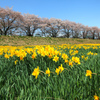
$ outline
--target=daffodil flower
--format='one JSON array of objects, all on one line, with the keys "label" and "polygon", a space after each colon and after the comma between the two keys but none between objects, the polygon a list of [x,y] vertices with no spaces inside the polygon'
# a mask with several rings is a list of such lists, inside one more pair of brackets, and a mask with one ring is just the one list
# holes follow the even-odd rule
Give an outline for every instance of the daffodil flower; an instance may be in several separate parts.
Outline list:
[{"label": "daffodil flower", "polygon": [[95,95],[94,96],[94,100],[99,100],[99,97]]},{"label": "daffodil flower", "polygon": [[59,68],[56,68],[55,72],[56,72],[58,76],[60,71]]},{"label": "daffodil flower", "polygon": [[90,76],[90,80],[92,76],[92,74],[91,70],[87,70],[86,72],[86,76]]},{"label": "daffodil flower", "polygon": [[38,65],[37,68],[35,68],[32,74],[34,77],[35,75],[36,80],[40,72],[39,67]]},{"label": "daffodil flower", "polygon": [[60,67],[59,65],[59,69],[61,73],[64,69],[62,65],[62,63]]},{"label": "daffodil flower", "polygon": [[46,73],[46,75],[47,73],[49,77],[50,76],[50,72],[49,68],[47,68]]}]

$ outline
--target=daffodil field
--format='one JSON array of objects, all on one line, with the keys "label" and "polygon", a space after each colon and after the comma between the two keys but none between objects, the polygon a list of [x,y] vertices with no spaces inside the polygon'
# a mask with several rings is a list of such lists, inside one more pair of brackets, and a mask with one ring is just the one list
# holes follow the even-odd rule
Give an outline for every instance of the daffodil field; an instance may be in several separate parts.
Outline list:
[{"label": "daffodil field", "polygon": [[100,96],[100,45],[98,44],[63,44],[61,45],[46,45],[26,46],[0,46],[0,100],[99,100]]}]

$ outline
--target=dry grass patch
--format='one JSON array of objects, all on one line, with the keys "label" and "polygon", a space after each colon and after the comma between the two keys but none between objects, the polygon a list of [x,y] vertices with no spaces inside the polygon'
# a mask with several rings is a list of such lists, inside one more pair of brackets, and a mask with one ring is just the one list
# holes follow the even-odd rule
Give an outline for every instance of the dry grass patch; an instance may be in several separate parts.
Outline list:
[{"label": "dry grass patch", "polygon": [[12,46],[13,45],[17,46],[28,45],[53,45],[68,44],[100,44],[100,40],[86,39],[72,38],[60,38],[46,37],[36,37],[22,36],[0,36],[0,45],[7,45]]}]

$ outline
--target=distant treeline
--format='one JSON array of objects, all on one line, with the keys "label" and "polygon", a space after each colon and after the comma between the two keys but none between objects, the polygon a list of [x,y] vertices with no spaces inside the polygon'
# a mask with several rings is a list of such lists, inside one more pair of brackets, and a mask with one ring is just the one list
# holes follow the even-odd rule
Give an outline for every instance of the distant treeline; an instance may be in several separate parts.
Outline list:
[{"label": "distant treeline", "polygon": [[63,33],[66,34],[62,37],[67,37],[68,39],[71,35],[72,38],[79,38],[81,37],[85,39],[86,38],[88,37],[86,36],[90,36],[90,38],[95,39],[95,37],[99,39],[100,38],[99,33],[100,33],[100,29],[99,28],[95,26],[96,27],[91,27],[85,26],[80,23],[78,23],[72,22],[68,20],[64,20],[53,18],[47,19],[49,18],[41,18],[33,14],[28,14],[30,13],[24,14],[23,15],[19,12],[13,11],[12,8],[6,7],[8,8],[4,8],[6,9],[0,7],[0,35],[13,35],[17,33],[23,34],[23,33],[27,36],[34,36],[35,31],[39,29],[42,34],[42,35],[46,35],[48,33],[50,37],[57,37],[59,33]]}]

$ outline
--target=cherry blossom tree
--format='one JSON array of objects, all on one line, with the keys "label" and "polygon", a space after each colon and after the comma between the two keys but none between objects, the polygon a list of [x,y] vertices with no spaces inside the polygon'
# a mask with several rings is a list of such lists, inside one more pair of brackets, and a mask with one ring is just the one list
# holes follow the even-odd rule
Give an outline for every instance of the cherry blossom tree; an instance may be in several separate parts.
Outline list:
[{"label": "cherry blossom tree", "polygon": [[11,9],[13,8],[6,7],[5,9],[0,7],[0,34],[3,35],[8,35],[8,33],[12,33],[13,31],[17,30],[18,26],[17,21],[23,20],[23,17],[20,12],[16,12]]},{"label": "cherry blossom tree", "polygon": [[[95,36],[97,36],[96,33],[99,33],[99,28],[95,26],[93,27],[91,27],[91,31],[93,38],[91,39],[95,39]],[[98,34],[98,36],[99,36],[99,35]]]},{"label": "cherry blossom tree", "polygon": [[73,36],[76,23],[75,22],[71,22],[70,27],[71,32],[72,34],[72,38]]},{"label": "cherry blossom tree", "polygon": [[39,26],[38,28],[40,21],[41,23],[41,18],[40,18],[37,16],[33,14],[24,14],[23,16],[24,20],[20,22],[19,22],[21,30],[26,33],[27,36],[33,36],[36,29],[37,30],[39,28]]},{"label": "cherry blossom tree", "polygon": [[83,38],[85,39],[90,31],[91,34],[91,26],[90,28],[87,24],[86,26],[83,26]]},{"label": "cherry blossom tree", "polygon": [[39,27],[42,33],[42,37],[43,35],[46,36],[46,32],[47,33],[49,29],[50,23],[48,18],[42,18],[41,20],[41,24],[40,22]]},{"label": "cherry blossom tree", "polygon": [[87,27],[83,25],[81,25],[81,29],[83,37],[84,40],[86,37],[86,29]]},{"label": "cherry blossom tree", "polygon": [[61,24],[62,29],[65,34],[65,37],[69,38],[70,36],[70,31],[69,33],[71,26],[71,22],[68,20],[63,20]]},{"label": "cherry blossom tree", "polygon": [[98,34],[97,32],[98,36],[98,39],[100,39],[100,34],[99,36],[100,32],[100,28],[98,28]]},{"label": "cherry blossom tree", "polygon": [[77,38],[81,37],[80,31],[81,33],[81,28],[82,24],[78,23],[76,25],[75,23],[74,32],[73,38]]},{"label": "cherry blossom tree", "polygon": [[60,19],[50,18],[52,19],[49,19],[50,24],[49,25],[49,30],[47,32],[53,37],[57,37],[57,35],[61,28],[61,24],[62,20]]}]

